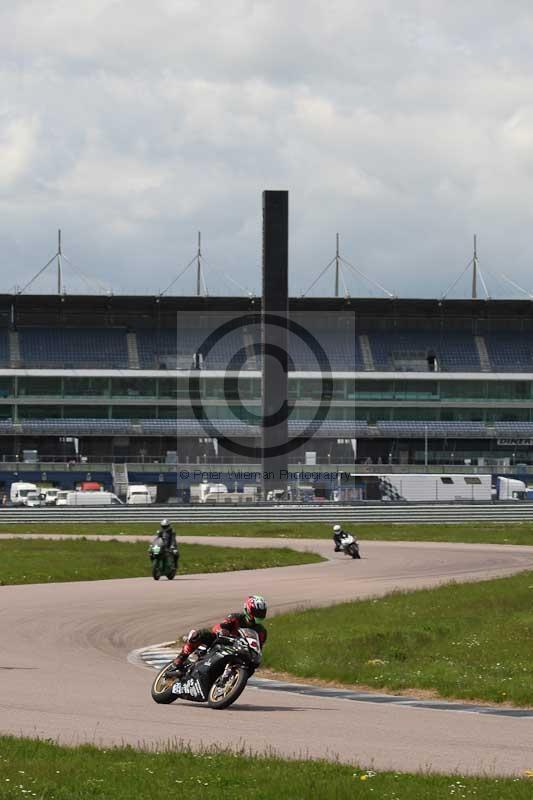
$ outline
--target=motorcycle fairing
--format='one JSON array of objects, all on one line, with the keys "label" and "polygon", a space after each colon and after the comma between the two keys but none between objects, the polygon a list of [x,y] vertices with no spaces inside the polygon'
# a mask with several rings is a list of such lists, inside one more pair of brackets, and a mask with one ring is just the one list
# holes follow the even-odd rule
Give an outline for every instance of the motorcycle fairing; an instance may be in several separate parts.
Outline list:
[{"label": "motorcycle fairing", "polygon": [[186,676],[184,680],[177,680],[172,687],[172,693],[178,695],[183,698],[194,701],[202,702],[206,700],[206,695],[199,680],[193,677],[188,677]]}]

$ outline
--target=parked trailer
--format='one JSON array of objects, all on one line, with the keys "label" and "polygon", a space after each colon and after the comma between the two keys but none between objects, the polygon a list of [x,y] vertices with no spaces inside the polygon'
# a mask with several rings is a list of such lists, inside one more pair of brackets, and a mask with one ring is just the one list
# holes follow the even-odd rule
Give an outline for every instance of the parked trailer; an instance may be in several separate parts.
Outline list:
[{"label": "parked trailer", "polygon": [[491,500],[491,475],[478,474],[419,474],[397,473],[379,474],[375,475],[351,473],[350,478],[359,495],[358,499],[369,500],[421,502],[462,501],[486,501]]},{"label": "parked trailer", "polygon": [[72,491],[58,492],[56,506],[66,506],[70,507],[75,506],[89,506],[96,507],[116,505],[122,505],[122,501],[113,493],[104,491],[96,492]]}]

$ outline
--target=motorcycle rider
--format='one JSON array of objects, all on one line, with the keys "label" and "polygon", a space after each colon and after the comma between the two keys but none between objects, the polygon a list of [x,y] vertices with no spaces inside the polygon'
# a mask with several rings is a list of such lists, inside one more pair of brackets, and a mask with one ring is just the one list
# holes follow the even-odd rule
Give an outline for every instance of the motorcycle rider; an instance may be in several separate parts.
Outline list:
[{"label": "motorcycle rider", "polygon": [[188,657],[202,644],[210,647],[215,641],[218,635],[231,636],[236,636],[240,628],[252,628],[258,635],[262,647],[267,640],[267,630],[258,620],[265,619],[267,612],[267,603],[261,595],[250,595],[244,602],[243,612],[232,612],[210,629],[192,629],[185,639],[185,644],[174,660],[171,667],[166,672],[166,677],[179,676],[184,672]]},{"label": "motorcycle rider", "polygon": [[335,545],[334,550],[336,552],[340,552],[342,548],[342,540],[346,535],[352,535],[355,541],[356,539],[355,535],[349,533],[343,530],[341,525],[337,524],[333,528],[333,540]]},{"label": "motorcycle rider", "polygon": [[167,519],[163,519],[160,524],[160,528],[157,532],[153,540],[152,544],[160,540],[164,548],[171,553],[174,560],[174,566],[177,570],[178,554],[178,550],[175,531],[170,524]]}]

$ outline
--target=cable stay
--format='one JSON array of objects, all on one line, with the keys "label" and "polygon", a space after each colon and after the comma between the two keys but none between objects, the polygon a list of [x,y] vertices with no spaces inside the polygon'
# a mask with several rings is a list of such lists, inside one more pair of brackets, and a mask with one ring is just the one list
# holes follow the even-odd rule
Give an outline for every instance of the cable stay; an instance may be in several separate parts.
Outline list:
[{"label": "cable stay", "polygon": [[394,294],[390,292],[378,282],[367,276],[364,272],[340,255],[339,238],[338,232],[336,235],[336,251],[335,255],[331,260],[321,271],[305,292],[301,294],[302,298],[307,296],[321,279],[334,264],[335,266],[335,281],[334,296],[339,298],[339,284],[342,282],[346,297],[350,297],[347,287],[343,271],[343,266],[347,267],[361,279],[365,282],[390,298],[394,298]]},{"label": "cable stay", "polygon": [[63,281],[63,261],[67,262],[71,267],[77,276],[93,291],[96,287],[108,294],[112,293],[109,287],[105,286],[98,278],[90,278],[63,253],[62,246],[61,231],[59,228],[58,233],[58,244],[56,252],[49,260],[22,288],[15,291],[16,294],[20,295],[27,291],[35,282],[55,261],[57,265],[57,294],[60,295],[66,293]]},{"label": "cable stay", "polygon": [[471,300],[481,299],[478,297],[478,279],[485,295],[482,299],[491,300],[491,294],[488,287],[486,276],[490,276],[491,280],[495,282],[498,293],[503,288],[502,295],[505,296],[505,288],[504,284],[511,286],[517,291],[529,299],[533,300],[533,293],[522,287],[515,281],[503,273],[494,273],[484,264],[482,270],[480,265],[477,253],[477,236],[474,234],[474,245],[473,256],[463,270],[448,288],[441,296],[441,300],[446,299],[468,270],[472,267],[472,287]]},{"label": "cable stay", "polygon": [[224,280],[229,284],[233,284],[237,289],[245,295],[247,295],[251,297],[255,295],[248,289],[240,284],[236,281],[229,275],[222,270],[214,266],[203,257],[203,264],[207,267],[209,271],[216,272]]},{"label": "cable stay", "polygon": [[516,289],[521,293],[526,295],[529,299],[533,299],[533,294],[522,287],[514,281],[504,274],[502,273],[501,277],[508,283]]},{"label": "cable stay", "polygon": [[159,293],[159,297],[164,296],[175,284],[188,270],[197,260],[196,254],[185,267],[173,280],[164,290]]},{"label": "cable stay", "polygon": [[208,263],[202,251],[201,236],[201,232],[198,232],[198,241],[196,254],[165,289],[159,293],[159,298],[168,293],[173,287],[187,272],[193,265],[196,265],[196,296],[209,296],[209,293],[206,280],[206,266],[209,271],[218,273],[228,284],[230,283],[239,289],[240,292],[251,297],[255,297],[254,293],[242,286],[224,271],[219,269]]},{"label": "cable stay", "polygon": [[347,266],[360,277],[379,290],[391,299],[394,299],[395,295],[389,291],[378,282],[370,278],[364,273],[359,269],[344,258],[344,257],[340,257],[340,261]]},{"label": "cable stay", "polygon": [[306,292],[302,293],[301,298],[306,297],[309,293],[323,276],[335,262],[335,258],[333,258],[322,270],[317,277],[309,287]]}]

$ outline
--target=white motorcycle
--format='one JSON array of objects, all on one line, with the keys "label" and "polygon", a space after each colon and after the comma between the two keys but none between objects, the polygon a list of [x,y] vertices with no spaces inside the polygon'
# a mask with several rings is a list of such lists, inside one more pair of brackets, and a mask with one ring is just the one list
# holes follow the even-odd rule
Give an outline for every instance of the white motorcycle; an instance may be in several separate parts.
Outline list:
[{"label": "white motorcycle", "polygon": [[353,535],[347,533],[343,533],[340,543],[340,547],[344,554],[353,558],[354,559],[361,559],[359,545],[357,541]]}]

